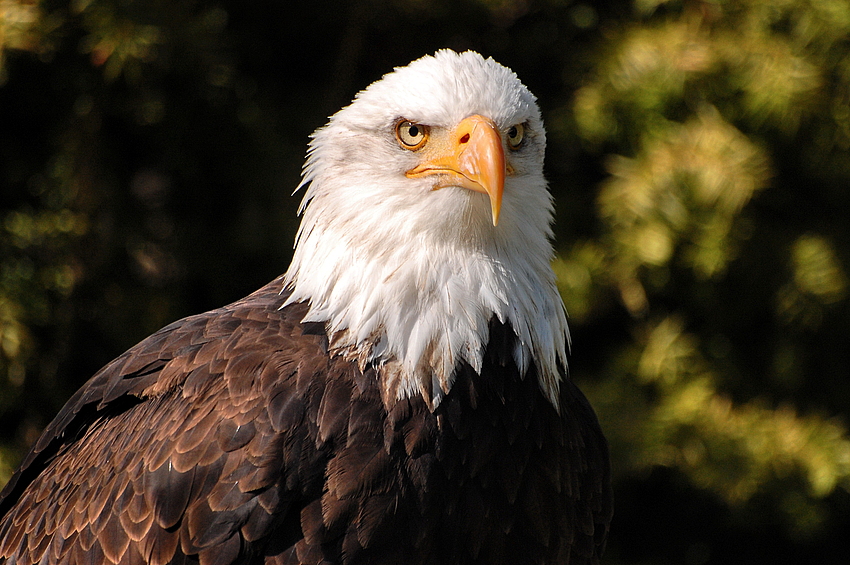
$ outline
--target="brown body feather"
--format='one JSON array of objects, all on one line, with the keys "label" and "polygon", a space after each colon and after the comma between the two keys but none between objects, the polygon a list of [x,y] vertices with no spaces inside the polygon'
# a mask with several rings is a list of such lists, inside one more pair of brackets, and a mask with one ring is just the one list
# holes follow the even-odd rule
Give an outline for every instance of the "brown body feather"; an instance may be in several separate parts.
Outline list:
[{"label": "brown body feather", "polygon": [[66,405],[42,435],[2,493],[0,504],[0,563],[153,564],[176,563],[375,564],[525,564],[597,562],[607,533],[611,507],[607,448],[589,403],[569,381],[562,383],[560,414],[543,395],[533,370],[522,380],[509,354],[512,332],[498,323],[491,324],[491,341],[480,376],[467,366],[460,366],[453,389],[433,413],[419,396],[385,407],[376,371],[327,354],[327,338],[321,325],[299,323],[307,307],[297,303],[280,310],[279,280],[223,309],[180,320],[151,336],[103,368]]}]

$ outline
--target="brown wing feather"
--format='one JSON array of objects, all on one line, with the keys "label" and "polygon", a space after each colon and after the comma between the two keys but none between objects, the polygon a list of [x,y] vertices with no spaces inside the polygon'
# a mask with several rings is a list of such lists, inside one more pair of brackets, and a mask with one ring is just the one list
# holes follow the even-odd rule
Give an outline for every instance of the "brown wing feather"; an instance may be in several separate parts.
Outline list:
[{"label": "brown wing feather", "polygon": [[106,366],[75,395],[50,424],[4,490],[0,502],[0,562],[30,563],[157,564],[189,562],[307,564],[331,563],[494,564],[596,563],[604,545],[611,509],[607,448],[588,402],[570,382],[562,384],[560,413],[543,397],[533,371],[522,379],[504,351],[513,347],[510,329],[495,323],[481,376],[467,366],[459,366],[454,387],[434,412],[419,397],[384,406],[377,372],[327,355],[327,337],[317,324],[302,324],[303,304],[280,309],[279,280],[227,307],[170,324]]},{"label": "brown wing feather", "polygon": [[258,503],[262,494],[279,489],[282,462],[265,400],[274,387],[299,372],[294,360],[300,354],[295,322],[278,313],[278,290],[270,286],[227,308],[183,320],[164,328],[105,367],[74,396],[45,431],[1,496],[0,561],[14,557],[18,563],[38,562],[49,550],[50,562],[61,562],[85,554],[87,562],[118,563],[135,560],[168,563],[189,552],[212,556],[222,564],[243,552],[242,538],[260,539],[267,534],[276,514],[284,510],[283,496],[261,497],[272,505]]}]

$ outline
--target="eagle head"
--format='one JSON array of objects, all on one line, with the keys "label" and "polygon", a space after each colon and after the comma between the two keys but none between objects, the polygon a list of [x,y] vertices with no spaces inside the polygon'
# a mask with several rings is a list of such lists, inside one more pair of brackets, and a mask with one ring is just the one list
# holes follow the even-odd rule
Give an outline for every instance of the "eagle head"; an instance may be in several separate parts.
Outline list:
[{"label": "eagle head", "polygon": [[306,189],[300,212],[303,216],[292,263],[283,280],[290,291],[287,303],[306,301],[311,305],[305,321],[325,323],[333,352],[374,367],[381,378],[387,404],[418,393],[433,407],[450,391],[457,368],[464,362],[480,373],[491,321],[495,318],[515,332],[513,358],[522,375],[534,365],[543,390],[557,406],[557,390],[564,373],[569,337],[565,313],[550,266],[553,205],[543,173],[545,133],[536,99],[511,70],[476,53],[443,50],[396,69],[361,92],[312,136],[302,184]]}]

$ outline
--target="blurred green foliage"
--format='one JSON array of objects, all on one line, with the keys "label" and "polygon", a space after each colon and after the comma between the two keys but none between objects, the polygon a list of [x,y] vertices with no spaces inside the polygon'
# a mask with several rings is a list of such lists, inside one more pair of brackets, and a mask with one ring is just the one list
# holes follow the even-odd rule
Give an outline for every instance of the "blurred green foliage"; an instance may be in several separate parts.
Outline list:
[{"label": "blurred green foliage", "polygon": [[114,0],[0,0],[0,483],[69,395],[108,360],[168,321],[237,299],[286,269],[297,222],[295,188],[309,133],[364,86],[395,66],[442,47],[475,49],[512,67],[539,97],[549,129],[547,172],[557,203],[557,273],[574,328],[573,377],[590,396],[611,442],[616,474],[617,509],[607,563],[845,563],[850,561],[850,435],[843,417],[850,409],[850,34],[850,0],[581,1],[577,0],[317,0],[308,6],[275,2]]}]

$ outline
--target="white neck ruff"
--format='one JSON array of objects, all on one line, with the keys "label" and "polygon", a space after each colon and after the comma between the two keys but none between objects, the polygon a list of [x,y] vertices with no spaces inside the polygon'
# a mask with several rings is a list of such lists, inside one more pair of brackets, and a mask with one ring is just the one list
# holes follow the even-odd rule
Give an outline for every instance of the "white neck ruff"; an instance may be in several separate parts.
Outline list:
[{"label": "white neck ruff", "polygon": [[330,339],[331,352],[357,361],[362,368],[372,363],[379,371],[387,405],[419,393],[434,408],[451,389],[458,364],[464,361],[480,373],[489,335],[489,322],[494,316],[501,322],[510,324],[518,339],[512,356],[523,376],[532,362],[536,365],[542,391],[556,407],[560,380],[564,371],[569,337],[565,312],[548,262],[551,250],[544,254],[545,262],[529,248],[525,253],[498,245],[498,238],[479,248],[433,246],[414,236],[393,238],[390,247],[379,232],[356,240],[349,234],[311,225],[318,214],[306,213],[293,261],[285,276],[285,287],[292,291],[286,303],[309,302],[310,308],[304,322],[324,322]]}]

